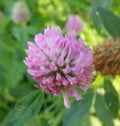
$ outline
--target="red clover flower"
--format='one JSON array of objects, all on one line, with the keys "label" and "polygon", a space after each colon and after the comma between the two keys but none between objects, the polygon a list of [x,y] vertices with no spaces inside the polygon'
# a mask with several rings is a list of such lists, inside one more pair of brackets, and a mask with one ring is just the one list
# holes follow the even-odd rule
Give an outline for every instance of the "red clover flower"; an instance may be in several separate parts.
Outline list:
[{"label": "red clover flower", "polygon": [[81,38],[77,39],[76,38],[76,34],[75,32],[69,33],[68,32],[64,38],[63,36],[60,27],[55,28],[51,27],[49,27],[44,30],[44,34],[39,33],[34,36],[35,43],[31,42],[28,42],[28,48],[26,51],[27,55],[28,55],[25,59],[25,63],[28,67],[28,73],[32,75],[37,82],[40,83],[35,87],[45,89],[46,93],[50,94],[51,93],[55,94],[54,95],[54,96],[58,96],[61,92],[63,94],[64,100],[64,104],[66,108],[70,108],[70,102],[68,96],[74,96],[76,100],[80,100],[83,98],[82,97],[75,88],[76,87],[81,89],[85,92],[89,87],[91,83],[93,77],[93,73],[92,73],[94,69],[92,63],[93,65],[93,52],[88,48],[90,47],[85,46],[82,39]]}]

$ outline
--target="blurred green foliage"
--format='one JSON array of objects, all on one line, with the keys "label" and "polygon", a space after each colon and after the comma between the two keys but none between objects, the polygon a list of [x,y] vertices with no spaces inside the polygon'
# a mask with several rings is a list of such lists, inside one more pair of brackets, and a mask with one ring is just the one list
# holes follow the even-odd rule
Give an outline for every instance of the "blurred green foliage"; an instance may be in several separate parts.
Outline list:
[{"label": "blurred green foliage", "polygon": [[[106,38],[116,37],[120,35],[120,20],[118,16],[120,15],[120,4],[119,0],[98,0],[100,1],[92,0],[94,1],[86,0],[43,0],[20,0],[25,2],[28,6],[30,11],[30,21],[26,24],[15,23],[12,19],[11,15],[13,6],[16,0],[0,0],[0,9],[3,13],[3,17],[0,20],[0,126],[4,122],[3,126],[23,126],[25,122],[25,126],[77,126],[120,126],[120,84],[120,78],[119,76],[114,79],[110,81],[98,74],[95,79],[92,86],[89,91],[90,93],[86,93],[83,101],[78,102],[74,102],[70,110],[66,110],[63,105],[63,101],[62,96],[54,97],[51,95],[44,95],[44,101],[43,98],[43,93],[39,94],[35,87],[32,85],[36,83],[32,78],[27,72],[27,70],[23,62],[25,56],[25,50],[27,47],[27,41],[34,41],[34,36],[36,33],[43,32],[44,28],[52,25],[56,26],[60,26],[63,30],[63,34],[67,33],[64,28],[69,14],[78,14],[84,23],[84,30],[80,35],[84,40],[85,44],[89,45],[92,49],[94,45],[95,45],[101,42]],[[105,7],[103,8],[98,9],[98,7]],[[21,117],[19,121],[17,118]],[[9,111],[11,113],[8,115]],[[117,31],[117,34],[114,32]],[[16,107],[14,107],[16,103]],[[23,98],[21,97],[26,96]]]}]

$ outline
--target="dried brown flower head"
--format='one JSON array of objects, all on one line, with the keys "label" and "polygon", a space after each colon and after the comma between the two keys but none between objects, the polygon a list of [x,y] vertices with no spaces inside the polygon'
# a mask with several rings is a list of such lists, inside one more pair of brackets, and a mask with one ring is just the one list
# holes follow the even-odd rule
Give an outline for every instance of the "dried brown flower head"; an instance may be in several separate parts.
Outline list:
[{"label": "dried brown flower head", "polygon": [[93,51],[94,51],[93,59],[95,60],[93,60],[95,67],[96,71],[99,71],[102,75],[107,76],[105,75],[110,75],[114,77],[117,75],[120,75],[120,39],[118,38],[116,39],[110,40],[106,40],[101,44],[98,45],[94,47]]}]

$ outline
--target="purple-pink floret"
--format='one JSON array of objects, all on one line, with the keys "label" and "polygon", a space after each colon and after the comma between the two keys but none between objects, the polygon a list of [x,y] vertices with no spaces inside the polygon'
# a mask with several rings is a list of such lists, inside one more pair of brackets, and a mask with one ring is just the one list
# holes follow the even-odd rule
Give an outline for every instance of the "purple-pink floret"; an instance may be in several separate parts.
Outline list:
[{"label": "purple-pink floret", "polygon": [[65,37],[63,37],[61,30],[59,27],[55,28],[51,27],[49,27],[44,30],[44,34],[38,33],[40,34],[36,34],[34,39],[36,43],[30,42],[28,42],[28,48],[26,51],[28,57],[26,57],[24,62],[28,67],[28,73],[32,75],[39,84],[35,86],[38,88],[44,88],[47,94],[53,93],[55,97],[56,96],[57,96],[61,93],[63,94],[64,102],[64,106],[65,104],[66,108],[70,108],[70,102],[68,96],[73,96],[77,100],[81,100],[82,96],[75,90],[75,86],[77,88],[83,89],[81,90],[86,91],[89,87],[93,77],[93,71],[94,69],[92,64],[93,62],[93,52],[88,48],[90,47],[85,46],[81,38],[77,39],[76,38],[76,33],[67,33]]},{"label": "purple-pink floret", "polygon": [[78,15],[72,14],[70,15],[68,15],[68,20],[66,24],[66,30],[70,32],[74,32],[73,31],[77,33],[78,34],[83,31],[83,25],[84,27],[83,23],[84,22],[80,19]]}]

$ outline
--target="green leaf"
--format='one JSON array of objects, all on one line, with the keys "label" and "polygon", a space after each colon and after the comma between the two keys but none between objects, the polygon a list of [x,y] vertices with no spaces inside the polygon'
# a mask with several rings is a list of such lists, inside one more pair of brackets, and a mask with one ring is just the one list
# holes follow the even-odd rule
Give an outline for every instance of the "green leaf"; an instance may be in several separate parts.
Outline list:
[{"label": "green leaf", "polygon": [[0,91],[4,90],[3,89],[2,87],[6,86],[5,85],[5,80],[6,82],[5,77],[6,72],[4,68],[0,65]]},{"label": "green leaf", "polygon": [[109,110],[107,106],[103,96],[101,94],[97,93],[96,96],[95,105],[95,109],[97,114],[100,119],[104,122],[105,126],[114,126],[113,121],[113,115]]},{"label": "green leaf", "polygon": [[101,123],[97,117],[90,114],[90,113],[86,113],[88,114],[85,114],[82,118],[78,119],[73,123],[68,126],[101,126]]},{"label": "green leaf", "polygon": [[37,32],[36,28],[35,28],[31,26],[27,26],[26,31],[28,33],[31,35],[35,35]]},{"label": "green leaf", "polygon": [[[9,87],[13,87],[19,84],[19,83],[23,78],[23,76],[25,72],[25,66],[23,62],[23,58],[22,58],[19,56],[17,51],[18,51],[15,46],[13,46],[13,44],[10,45],[10,46],[6,44],[3,43],[6,43],[6,40],[5,42],[1,42],[0,40],[0,60],[1,58],[0,64],[5,70],[6,71],[4,76],[5,78],[5,85],[7,85]],[[9,38],[7,42],[9,42],[11,41]],[[22,53],[21,49],[20,52]],[[2,43],[4,44],[3,46]],[[12,45],[13,47],[11,48]],[[13,48],[14,47],[14,50]]]},{"label": "green leaf", "polygon": [[16,38],[17,42],[20,42],[21,46],[22,44],[24,48],[25,47],[27,39],[28,34],[27,34],[26,30],[26,26],[18,25],[14,25],[16,26],[12,27],[11,34]]},{"label": "green leaf", "polygon": [[[16,41],[10,36],[9,33],[6,32],[0,32],[0,44],[4,43],[6,46],[8,46],[9,48],[6,47],[8,50],[11,50],[11,48],[14,49],[15,46],[16,45]],[[10,47],[12,47],[10,48]],[[9,48],[10,48],[10,49]]]},{"label": "green leaf", "polygon": [[56,115],[52,122],[52,124],[51,122],[52,126],[58,126],[61,121],[63,118],[65,112],[64,108],[63,111],[62,109],[58,115],[57,113],[57,117]]},{"label": "green leaf", "polygon": [[79,118],[80,118],[86,114],[89,110],[90,107],[92,103],[93,97],[93,92],[91,92],[93,91],[89,92],[84,96],[83,100],[74,102],[71,107],[70,110],[67,111],[64,118],[63,126],[68,126],[74,122]]},{"label": "green leaf", "polygon": [[41,90],[36,90],[38,91],[35,91],[22,98],[16,105],[14,109],[9,113],[6,119],[3,124],[3,126],[24,126],[25,123],[31,118],[38,113],[42,105],[43,101],[43,93],[39,91]]},{"label": "green leaf", "polygon": [[88,126],[89,123],[89,126],[93,126],[91,124],[90,115],[88,113],[86,114],[80,118],[79,118],[75,121],[68,126]]},{"label": "green leaf", "polygon": [[97,31],[98,30],[99,31],[101,29],[102,25],[102,23],[100,19],[97,11],[97,7],[102,7],[109,8],[112,3],[112,0],[93,0],[92,3],[92,12],[91,13],[94,25]]},{"label": "green leaf", "polygon": [[98,10],[99,16],[104,26],[104,27],[107,31],[113,38],[120,37],[120,18],[112,13],[112,12],[106,9],[98,7],[100,8],[96,9]]},{"label": "green leaf", "polygon": [[113,85],[111,81],[107,79],[105,79],[104,84],[105,91],[105,95],[104,95],[106,103],[108,107],[115,117],[117,116],[118,111],[119,107],[119,103],[118,94]]},{"label": "green leaf", "polygon": [[[21,98],[30,93],[31,91],[31,90],[27,88],[22,85],[17,85],[17,86],[10,88],[10,90],[9,91],[12,96],[16,98]],[[25,85],[27,84],[26,82]],[[28,84],[29,86],[29,83]]]},{"label": "green leaf", "polygon": [[1,21],[0,19],[0,31],[3,32],[4,31],[5,33],[5,29],[6,30],[9,23],[10,23],[10,19],[8,18],[3,17]]}]

